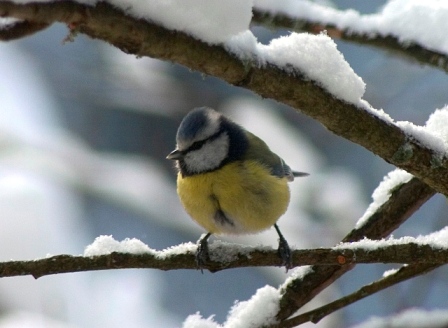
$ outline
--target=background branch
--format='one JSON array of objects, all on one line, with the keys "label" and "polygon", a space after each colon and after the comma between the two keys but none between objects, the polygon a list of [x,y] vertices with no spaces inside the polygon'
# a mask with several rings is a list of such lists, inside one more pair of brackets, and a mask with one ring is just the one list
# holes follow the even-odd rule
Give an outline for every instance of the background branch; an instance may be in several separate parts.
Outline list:
[{"label": "background branch", "polygon": [[390,35],[384,36],[370,33],[368,34],[358,32],[354,30],[340,29],[334,25],[311,21],[305,19],[289,17],[281,14],[272,15],[271,13],[254,8],[253,15],[253,23],[273,30],[280,29],[286,29],[298,32],[307,32],[317,34],[325,30],[330,37],[357,44],[371,46],[408,60],[435,67],[448,72],[448,58],[445,54],[430,50],[416,43],[408,43],[404,44],[399,41],[398,38]]}]

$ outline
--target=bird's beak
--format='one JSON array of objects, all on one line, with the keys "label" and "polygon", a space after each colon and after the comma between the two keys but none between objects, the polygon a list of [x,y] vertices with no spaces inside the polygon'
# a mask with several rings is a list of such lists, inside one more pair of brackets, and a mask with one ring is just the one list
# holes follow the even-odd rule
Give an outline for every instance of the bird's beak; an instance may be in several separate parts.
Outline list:
[{"label": "bird's beak", "polygon": [[168,154],[166,158],[170,160],[179,160],[183,158],[184,156],[184,155],[180,150],[176,149],[169,154]]}]

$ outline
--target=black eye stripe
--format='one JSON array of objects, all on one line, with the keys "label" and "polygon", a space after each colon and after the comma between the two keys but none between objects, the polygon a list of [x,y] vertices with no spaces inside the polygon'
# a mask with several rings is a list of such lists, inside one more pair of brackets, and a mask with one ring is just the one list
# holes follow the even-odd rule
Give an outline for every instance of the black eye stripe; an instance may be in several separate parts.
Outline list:
[{"label": "black eye stripe", "polygon": [[220,129],[214,134],[206,139],[199,141],[195,142],[189,147],[185,151],[185,153],[189,153],[188,152],[200,149],[204,144],[210,141],[212,141],[216,139],[221,136],[223,132],[222,129]]}]

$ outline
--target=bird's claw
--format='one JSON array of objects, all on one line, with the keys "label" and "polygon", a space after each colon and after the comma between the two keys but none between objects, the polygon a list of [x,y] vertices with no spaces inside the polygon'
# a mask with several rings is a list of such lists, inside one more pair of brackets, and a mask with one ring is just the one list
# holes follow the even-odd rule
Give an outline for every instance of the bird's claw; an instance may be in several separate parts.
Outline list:
[{"label": "bird's claw", "polygon": [[206,264],[210,259],[209,255],[208,238],[210,234],[205,235],[205,236],[198,240],[197,247],[197,249],[195,257],[197,267],[201,270],[201,273],[203,273],[203,270]]},{"label": "bird's claw", "polygon": [[282,259],[282,266],[285,266],[286,270],[286,272],[293,267],[292,264],[292,257],[291,250],[288,243],[287,243],[286,239],[282,238],[279,239],[279,244],[277,252],[279,257]]},{"label": "bird's claw", "polygon": [[275,228],[278,234],[279,238],[279,244],[277,252],[279,257],[282,259],[282,266],[285,266],[286,270],[286,273],[289,269],[293,268],[292,261],[292,255],[291,250],[288,243],[280,231],[280,230],[277,224],[274,224],[274,228]]}]

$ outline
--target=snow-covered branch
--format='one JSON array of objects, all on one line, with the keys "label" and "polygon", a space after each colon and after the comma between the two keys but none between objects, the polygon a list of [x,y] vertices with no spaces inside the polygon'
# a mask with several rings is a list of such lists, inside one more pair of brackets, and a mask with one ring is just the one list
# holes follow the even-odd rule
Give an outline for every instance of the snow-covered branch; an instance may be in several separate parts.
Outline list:
[{"label": "snow-covered branch", "polygon": [[[448,163],[439,152],[426,146],[397,125],[383,113],[372,108],[362,100],[351,102],[337,98],[322,86],[322,81],[314,81],[297,67],[291,68],[289,64],[283,64],[268,59],[260,64],[258,57],[251,57],[249,51],[244,59],[240,59],[235,53],[220,45],[212,45],[180,32],[170,30],[142,19],[138,19],[105,2],[99,2],[94,6],[85,5],[71,1],[18,4],[7,1],[0,1],[0,16],[6,16],[42,23],[64,22],[72,29],[72,33],[80,32],[107,41],[125,52],[139,56],[147,56],[175,62],[194,70],[220,78],[231,84],[252,90],[262,96],[284,103],[317,120],[336,134],[361,145],[391,163],[411,173],[441,193],[448,194]],[[346,96],[350,95],[353,90],[345,90]],[[341,78],[333,84],[340,84]]]},{"label": "snow-covered branch", "polygon": [[[390,193],[390,197],[375,210],[368,215],[357,228],[353,229],[343,240],[343,242],[351,242],[358,241],[366,237],[372,239],[380,239],[385,237],[400,226],[404,222],[426,202],[430,198],[435,194],[435,191],[418,179],[414,178],[407,182],[392,186],[386,193]],[[282,288],[281,308],[278,314],[278,319],[283,320],[287,318],[307,303],[323,290],[348,271],[353,269],[354,265],[345,265],[343,266],[313,266],[302,276],[287,281]]]},{"label": "snow-covered branch", "polygon": [[[333,38],[357,44],[371,46],[388,52],[408,60],[414,61],[448,71],[448,55],[440,49],[436,50],[433,43],[426,45],[424,40],[412,38],[412,36],[400,37],[397,33],[398,18],[406,19],[408,15],[396,13],[394,22],[380,21],[383,12],[372,15],[362,15],[352,10],[342,11],[322,6],[313,2],[298,1],[291,7],[298,6],[290,9],[285,3],[277,4],[277,9],[262,6],[254,8],[253,23],[261,25],[271,29],[286,29],[298,32],[307,32],[315,34],[325,31]],[[417,25],[417,18],[413,25],[408,23],[407,27],[411,30]],[[434,29],[427,27],[428,33],[437,34]],[[371,23],[376,17],[379,26]],[[359,27],[368,27],[363,29]],[[415,8],[414,12],[419,9]]]},{"label": "snow-covered branch", "polygon": [[[195,245],[188,244],[174,247],[164,251],[157,251],[151,250],[140,253],[132,253],[110,252],[106,254],[94,256],[83,256],[59,255],[33,260],[0,262],[0,277],[31,275],[36,278],[48,275],[72,272],[133,268],[144,268],[164,270],[197,269],[195,261]],[[359,263],[404,263],[443,264],[448,263],[448,248],[435,247],[429,243],[410,242],[390,239],[385,240],[376,247],[372,248],[367,241],[362,241],[356,245],[343,244],[334,248],[308,249],[294,250],[292,256],[294,266],[310,265],[325,266],[341,266]],[[233,268],[271,266],[281,266],[281,261],[278,257],[276,250],[268,248],[262,249],[218,242],[214,242],[210,246],[211,261],[203,267],[213,272]]]},{"label": "snow-covered branch", "polygon": [[310,311],[284,321],[276,327],[280,327],[284,328],[289,327],[295,327],[303,323],[311,321],[311,322],[316,323],[332,313],[358,301],[399,283],[429,272],[440,266],[436,264],[413,264],[415,265],[404,266],[394,272],[394,273],[386,275],[382,278],[376,281],[362,287],[358,290],[352,293],[330,303]]}]

